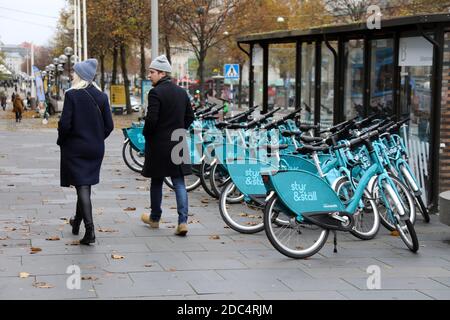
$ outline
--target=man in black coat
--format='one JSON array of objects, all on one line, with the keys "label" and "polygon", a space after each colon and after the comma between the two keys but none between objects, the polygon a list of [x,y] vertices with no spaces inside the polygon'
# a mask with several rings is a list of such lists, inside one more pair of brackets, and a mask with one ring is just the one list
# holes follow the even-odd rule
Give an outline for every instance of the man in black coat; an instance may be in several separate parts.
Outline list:
[{"label": "man in black coat", "polygon": [[189,151],[186,141],[186,131],[195,119],[187,92],[172,82],[170,76],[172,68],[169,62],[165,56],[160,56],[154,60],[150,66],[149,76],[154,87],[149,93],[148,100],[149,104],[143,134],[146,139],[145,152],[145,162],[142,175],[151,179],[151,215],[142,215],[142,221],[154,228],[158,228],[162,213],[161,205],[162,201],[162,190],[164,178],[170,177],[175,190],[179,217],[176,235],[183,236],[187,235],[188,205],[188,197],[184,177],[192,173],[189,158]]}]

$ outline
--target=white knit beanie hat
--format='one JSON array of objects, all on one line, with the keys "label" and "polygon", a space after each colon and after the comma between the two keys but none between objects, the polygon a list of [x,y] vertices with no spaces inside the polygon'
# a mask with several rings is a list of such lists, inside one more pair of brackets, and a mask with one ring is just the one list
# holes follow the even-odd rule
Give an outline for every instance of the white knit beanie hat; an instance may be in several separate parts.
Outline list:
[{"label": "white knit beanie hat", "polygon": [[150,69],[152,69],[169,73],[172,73],[172,67],[167,58],[165,55],[162,55],[153,60],[150,66]]}]

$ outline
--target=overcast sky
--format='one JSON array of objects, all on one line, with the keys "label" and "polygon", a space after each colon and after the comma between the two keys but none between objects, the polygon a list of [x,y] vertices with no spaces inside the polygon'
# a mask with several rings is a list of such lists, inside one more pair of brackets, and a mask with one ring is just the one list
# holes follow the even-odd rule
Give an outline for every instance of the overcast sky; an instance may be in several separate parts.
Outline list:
[{"label": "overcast sky", "polygon": [[25,41],[34,43],[38,45],[47,45],[50,39],[54,36],[60,10],[65,7],[65,0],[0,0],[0,41],[6,44],[19,44]]}]

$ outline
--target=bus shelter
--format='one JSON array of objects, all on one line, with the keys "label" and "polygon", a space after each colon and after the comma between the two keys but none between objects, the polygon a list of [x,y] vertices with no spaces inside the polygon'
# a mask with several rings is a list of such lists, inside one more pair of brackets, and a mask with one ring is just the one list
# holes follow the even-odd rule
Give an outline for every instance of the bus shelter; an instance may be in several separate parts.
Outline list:
[{"label": "bus shelter", "polygon": [[401,118],[410,117],[409,139],[410,161],[424,193],[424,200],[435,211],[438,206],[439,192],[450,189],[450,99],[448,94],[450,77],[450,14],[438,14],[396,18],[382,21],[380,29],[370,29],[366,23],[328,26],[305,30],[280,31],[242,36],[237,39],[239,46],[249,57],[248,84],[249,106],[260,105],[265,113],[276,107],[287,109],[301,108],[302,121],[329,126],[356,117],[365,117],[374,112],[383,111]]}]

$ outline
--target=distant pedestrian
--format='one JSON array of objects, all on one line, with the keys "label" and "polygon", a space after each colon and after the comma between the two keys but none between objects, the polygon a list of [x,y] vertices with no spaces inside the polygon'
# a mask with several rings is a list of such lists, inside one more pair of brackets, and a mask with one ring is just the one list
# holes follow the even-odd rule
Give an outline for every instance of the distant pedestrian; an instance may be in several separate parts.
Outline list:
[{"label": "distant pedestrian", "polygon": [[79,242],[85,246],[95,242],[95,234],[91,198],[91,187],[99,183],[100,171],[105,151],[105,140],[111,133],[114,127],[108,98],[94,82],[98,63],[94,58],[75,64],[72,88],[66,92],[65,97],[63,111],[59,122],[57,143],[61,149],[60,177],[62,187],[75,186],[77,193],[76,216],[70,219],[73,234],[78,236],[80,226],[83,220],[87,232]]},{"label": "distant pedestrian", "polygon": [[22,119],[22,115],[24,110],[24,104],[22,99],[20,96],[20,94],[16,94],[13,101],[13,112],[15,113],[16,117],[16,123],[20,123]]},{"label": "distant pedestrian", "polygon": [[7,99],[7,95],[5,91],[1,90],[0,93],[0,104],[3,109],[4,112],[6,109]]}]

